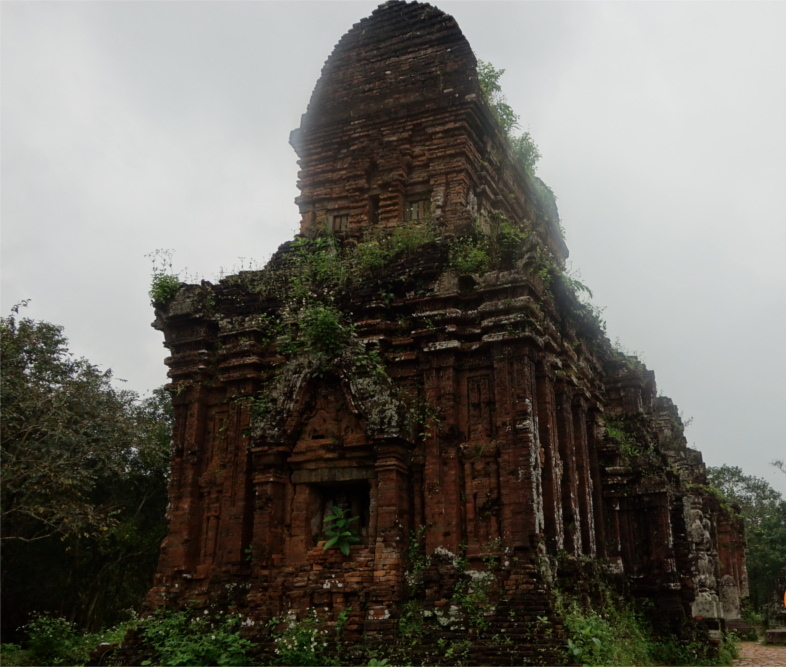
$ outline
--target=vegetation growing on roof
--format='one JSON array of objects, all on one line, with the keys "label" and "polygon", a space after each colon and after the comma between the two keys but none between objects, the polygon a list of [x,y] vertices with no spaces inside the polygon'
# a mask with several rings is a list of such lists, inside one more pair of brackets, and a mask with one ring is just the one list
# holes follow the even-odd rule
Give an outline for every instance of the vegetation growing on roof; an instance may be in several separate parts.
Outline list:
[{"label": "vegetation growing on roof", "polygon": [[477,65],[478,79],[484,98],[489,105],[496,119],[509,141],[514,155],[525,170],[531,174],[535,173],[536,166],[541,156],[538,148],[528,131],[516,135],[514,131],[520,128],[520,116],[513,111],[502,91],[499,81],[505,70],[495,68],[491,63],[479,60]]},{"label": "vegetation growing on roof", "polygon": [[149,295],[153,304],[157,306],[163,306],[171,302],[178,292],[181,286],[180,276],[174,272],[172,260],[173,251],[166,249],[158,249],[146,256],[151,259],[153,266],[153,270]]}]

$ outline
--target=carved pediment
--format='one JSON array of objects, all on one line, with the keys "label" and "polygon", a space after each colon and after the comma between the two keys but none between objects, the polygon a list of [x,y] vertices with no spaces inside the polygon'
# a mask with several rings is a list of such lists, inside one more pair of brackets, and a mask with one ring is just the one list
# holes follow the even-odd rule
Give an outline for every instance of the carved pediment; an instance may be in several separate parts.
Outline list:
[{"label": "carved pediment", "polygon": [[292,453],[295,461],[313,458],[326,459],[341,457],[346,446],[352,447],[368,443],[365,420],[349,407],[342,384],[337,377],[308,382],[307,392],[309,395],[306,400],[298,431],[297,440]]},{"label": "carved pediment", "polygon": [[365,352],[364,344],[357,340],[354,345],[348,346],[334,362],[330,373],[325,373],[318,360],[306,355],[295,357],[285,364],[272,384],[261,392],[259,401],[263,408],[252,418],[251,429],[252,436],[257,443],[282,444],[286,443],[336,439],[357,445],[377,436],[395,437],[411,440],[412,429],[406,408],[399,397],[397,388],[387,374],[357,362]]}]

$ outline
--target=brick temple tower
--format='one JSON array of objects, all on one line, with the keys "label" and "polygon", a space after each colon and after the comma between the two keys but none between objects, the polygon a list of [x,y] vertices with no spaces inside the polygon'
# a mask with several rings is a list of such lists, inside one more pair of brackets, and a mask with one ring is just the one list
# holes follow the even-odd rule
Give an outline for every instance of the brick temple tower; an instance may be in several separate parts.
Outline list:
[{"label": "brick temple tower", "polygon": [[[558,574],[557,557],[596,559],[627,582],[633,594],[650,597],[674,629],[700,615],[715,630],[735,615],[746,586],[741,529],[703,488],[701,454],[686,447],[678,414],[670,400],[657,397],[654,375],[635,359],[614,351],[591,309],[579,301],[563,271],[567,253],[551,191],[519,164],[480,89],[475,57],[454,19],[428,4],[393,1],[382,5],[343,37],[326,63],[301,124],[290,138],[299,158],[301,236],[282,246],[264,270],[183,287],[171,302],[157,304],[155,326],[164,333],[176,420],[170,489],[169,530],[149,604],[231,604],[260,629],[271,617],[301,616],[316,608],[329,623],[351,608],[348,634],[394,638],[402,608],[416,609],[437,636],[472,636],[474,661],[548,661],[559,633],[548,635],[536,620],[550,617],[549,581]],[[496,653],[469,620],[472,612],[450,602],[464,580],[468,591],[483,588],[483,625],[491,634],[505,632],[517,642],[504,655]],[[324,550],[324,520],[336,505],[355,518],[357,539],[346,556],[337,549]]]}]

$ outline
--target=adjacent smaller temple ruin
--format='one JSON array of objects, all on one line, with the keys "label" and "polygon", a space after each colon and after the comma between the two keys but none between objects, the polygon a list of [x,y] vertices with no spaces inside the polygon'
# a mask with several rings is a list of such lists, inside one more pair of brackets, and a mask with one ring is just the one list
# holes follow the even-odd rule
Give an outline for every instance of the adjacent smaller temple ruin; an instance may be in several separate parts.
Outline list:
[{"label": "adjacent smaller temple ruin", "polygon": [[[476,58],[454,19],[428,4],[387,1],[342,37],[324,67],[306,113],[290,140],[299,158],[301,235],[282,246],[265,269],[182,287],[171,302],[157,304],[155,326],[164,333],[176,420],[170,490],[169,527],[149,605],[233,606],[247,616],[246,631],[264,640],[268,621],[317,614],[330,625],[344,612],[349,640],[397,642],[403,619],[416,619],[424,631],[410,655],[431,660],[441,641],[469,641],[465,657],[472,664],[552,664],[560,659],[561,622],[554,608],[553,589],[560,578],[578,576],[594,563],[632,597],[652,600],[654,623],[683,637],[700,630],[712,640],[738,612],[746,590],[743,526],[708,492],[700,453],[687,447],[677,408],[657,393],[654,372],[612,347],[594,310],[579,299],[565,268],[567,253],[552,192],[517,161],[479,87]],[[325,520],[338,509],[353,520],[353,544],[325,550]]]}]

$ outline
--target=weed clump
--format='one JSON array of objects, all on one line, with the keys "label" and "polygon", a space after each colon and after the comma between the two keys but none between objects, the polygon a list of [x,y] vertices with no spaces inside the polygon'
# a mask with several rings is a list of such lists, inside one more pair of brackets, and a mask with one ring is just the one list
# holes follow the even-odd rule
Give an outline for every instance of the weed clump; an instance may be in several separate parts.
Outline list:
[{"label": "weed clump", "polygon": [[172,250],[159,249],[146,256],[151,259],[153,266],[153,270],[149,295],[154,306],[165,306],[174,299],[181,287],[181,283],[179,275],[174,272],[172,261]]},{"label": "weed clump", "polygon": [[26,644],[20,645],[7,643],[0,646],[0,665],[83,665],[89,660],[90,652],[102,643],[119,643],[129,628],[135,626],[139,621],[135,618],[111,628],[92,633],[81,631],[77,625],[62,617],[45,612],[34,614],[29,622],[21,628],[27,636]]},{"label": "weed clump", "polygon": [[158,657],[157,661],[144,660],[141,665],[218,665],[225,666],[249,664],[248,653],[254,644],[239,635],[242,619],[240,614],[225,613],[221,612],[214,616],[209,614],[205,609],[203,613],[183,611],[157,610],[154,614],[142,621],[140,628],[144,638],[155,650]]},{"label": "weed clump", "polygon": [[591,666],[618,665],[730,665],[738,655],[733,638],[728,635],[723,637],[719,646],[715,647],[708,641],[697,638],[691,641],[681,640],[673,635],[658,636],[652,629],[641,609],[598,581],[592,596],[582,596],[555,589],[556,610],[563,617],[566,636],[566,659],[574,663]]}]

